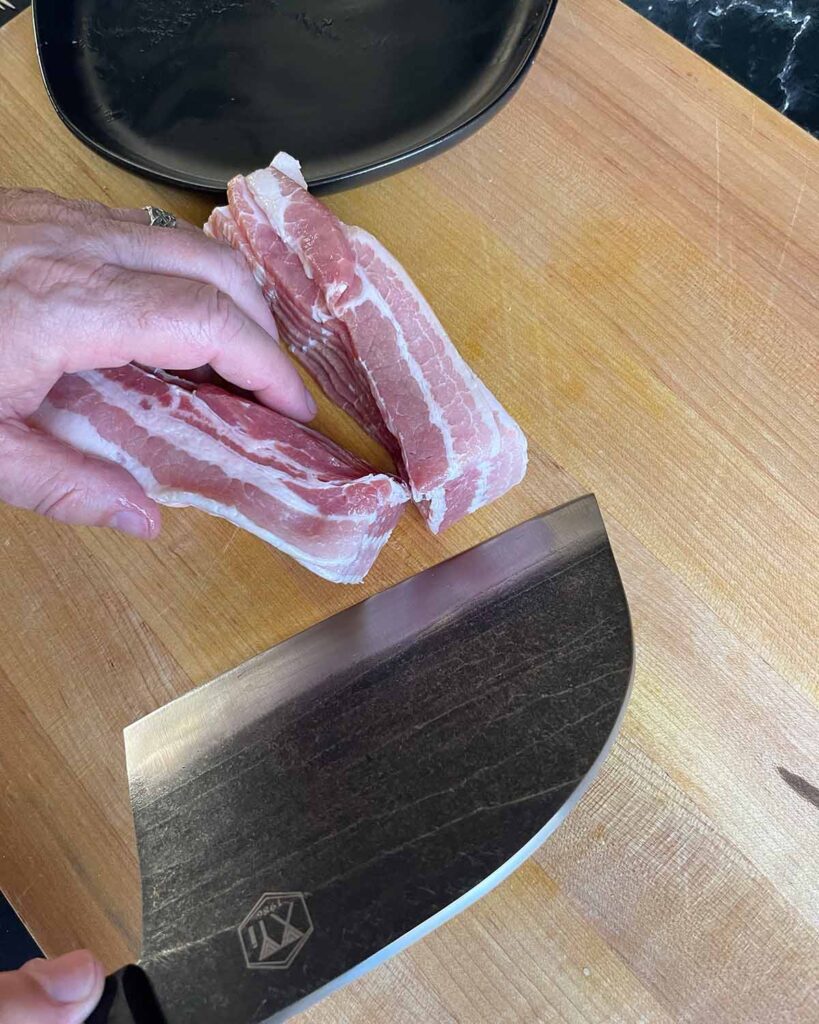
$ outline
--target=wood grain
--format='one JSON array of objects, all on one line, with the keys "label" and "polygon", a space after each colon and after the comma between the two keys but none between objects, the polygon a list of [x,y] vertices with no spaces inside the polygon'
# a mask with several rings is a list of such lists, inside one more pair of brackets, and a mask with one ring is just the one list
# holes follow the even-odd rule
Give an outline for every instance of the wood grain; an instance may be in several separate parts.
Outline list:
[{"label": "wood grain", "polygon": [[[819,157],[817,142],[615,0],[562,0],[541,56],[516,100],[476,137],[427,165],[332,200],[339,214],[376,232],[416,276],[464,354],[523,424],[531,441],[531,471],[517,492],[436,540],[407,515],[365,586],[343,589],[324,583],[228,524],[189,512],[167,512],[162,539],[149,547],[100,531],[66,529],[9,508],[0,512],[0,882],[48,953],[87,943],[112,967],[138,951],[139,896],[120,736],[123,725],[290,634],[518,521],[589,490],[598,494],[633,609],[638,649],[636,688],[620,744],[584,802],[533,860],[485,900],[413,948],[304,1015],[310,1022],[715,1022],[799,1024],[818,1019],[819,811],[786,778],[819,787],[817,384]],[[151,201],[202,221],[207,201],[142,181],[97,159],[61,127],[40,85],[27,15],[0,32],[0,181],[137,207]],[[318,425],[362,451],[360,435],[324,402]]]}]

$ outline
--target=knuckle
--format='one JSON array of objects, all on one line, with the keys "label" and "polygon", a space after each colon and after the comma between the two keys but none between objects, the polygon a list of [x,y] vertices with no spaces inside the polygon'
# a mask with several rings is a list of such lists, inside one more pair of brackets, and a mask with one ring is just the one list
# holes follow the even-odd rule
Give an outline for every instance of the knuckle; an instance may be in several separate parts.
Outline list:
[{"label": "knuckle", "polygon": [[106,215],[107,207],[103,204],[89,199],[68,199],[43,189],[30,189],[13,188],[0,190],[0,218],[13,223],[24,224],[41,224],[45,226],[75,226],[80,223],[99,220]]},{"label": "knuckle", "polygon": [[0,215],[5,219],[15,222],[24,222],[36,219],[55,209],[60,202],[59,197],[43,189],[8,188],[0,190]]},{"label": "knuckle", "polygon": [[64,283],[67,277],[67,269],[61,258],[32,253],[27,258],[18,262],[11,275],[18,285],[35,295],[51,292],[58,285]]},{"label": "knuckle", "polygon": [[74,268],[75,279],[80,283],[85,290],[98,294],[103,298],[121,283],[122,270],[109,263],[88,260],[77,264]]},{"label": "knuckle", "polygon": [[227,293],[212,285],[203,286],[205,293],[202,309],[205,310],[207,330],[211,340],[218,345],[229,344],[242,333],[244,326],[243,317]]},{"label": "knuckle", "polygon": [[34,511],[49,518],[63,522],[74,522],[86,503],[88,495],[87,489],[75,481],[68,480],[61,474],[57,474],[48,481],[34,507]]},{"label": "knuckle", "polygon": [[27,291],[36,296],[50,295],[56,291],[71,288],[84,290],[106,286],[110,283],[111,268],[92,260],[68,257],[35,251],[27,253],[26,257],[17,261],[10,273],[10,278]]},{"label": "knuckle", "polygon": [[[54,322],[52,303],[39,297],[32,288],[13,278],[0,282],[0,403],[15,405],[15,398],[27,412],[32,410],[27,406],[40,383],[55,381],[61,369],[62,336],[53,332],[65,326]],[[53,337],[52,344],[42,344],[42,337]]]},{"label": "knuckle", "polygon": [[0,278],[9,278],[24,271],[29,261],[36,257],[54,259],[65,248],[63,244],[64,240],[52,226],[43,224],[25,224],[16,222],[0,221]]},{"label": "knuckle", "polygon": [[[247,294],[249,289],[255,291],[256,287],[246,261],[242,255],[228,246],[201,235],[201,239],[205,241],[204,252],[200,247],[199,255],[204,256],[213,276],[212,280],[229,296]],[[201,240],[196,241],[201,245]]]},{"label": "knuckle", "polygon": [[96,201],[85,199],[68,199],[43,189],[12,189],[0,189],[0,221],[13,225],[35,227],[44,233],[45,239],[66,240],[74,248],[79,243],[78,232],[93,230],[103,221],[108,220],[108,207]]},{"label": "knuckle", "polygon": [[191,333],[191,324],[199,318],[190,300],[190,292],[179,282],[168,281],[166,288],[158,288],[155,293],[141,282],[139,273],[110,267],[105,273],[111,273],[110,289],[117,302],[112,304],[126,329],[138,328],[140,332],[149,335],[157,334],[169,338],[185,338]]}]

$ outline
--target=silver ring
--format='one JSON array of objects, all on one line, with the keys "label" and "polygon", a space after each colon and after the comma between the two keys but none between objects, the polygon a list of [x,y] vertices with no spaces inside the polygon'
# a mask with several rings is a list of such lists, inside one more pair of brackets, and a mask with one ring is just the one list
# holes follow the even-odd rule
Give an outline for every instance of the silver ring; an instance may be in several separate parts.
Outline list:
[{"label": "silver ring", "polygon": [[177,226],[177,219],[173,214],[160,208],[150,205],[141,208],[149,214],[149,223],[151,227],[174,228]]}]

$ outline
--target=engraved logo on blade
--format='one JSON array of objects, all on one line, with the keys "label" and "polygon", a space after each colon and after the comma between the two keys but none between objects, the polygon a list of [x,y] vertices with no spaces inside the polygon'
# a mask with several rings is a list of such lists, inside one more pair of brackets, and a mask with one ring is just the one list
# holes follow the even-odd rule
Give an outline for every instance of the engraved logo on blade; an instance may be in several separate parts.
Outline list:
[{"label": "engraved logo on blade", "polygon": [[257,902],[238,928],[238,934],[247,967],[253,969],[287,969],[293,962],[313,932],[313,926],[303,893],[265,893]]}]

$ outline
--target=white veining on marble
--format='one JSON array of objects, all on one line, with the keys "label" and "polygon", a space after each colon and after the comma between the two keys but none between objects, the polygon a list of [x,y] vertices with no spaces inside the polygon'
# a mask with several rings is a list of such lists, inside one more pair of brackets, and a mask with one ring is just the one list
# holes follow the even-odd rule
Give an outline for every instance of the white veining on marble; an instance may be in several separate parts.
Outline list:
[{"label": "white veining on marble", "polygon": [[819,78],[819,45],[810,45],[805,33],[819,29],[819,0],[648,0],[625,0],[628,4],[744,84],[778,109],[819,136],[816,113],[819,102],[816,83]]},{"label": "white veining on marble", "polygon": [[697,42],[702,42],[702,26],[705,15],[717,17],[733,9],[740,8],[749,10],[756,14],[767,16],[775,20],[782,20],[796,28],[791,45],[782,68],[776,76],[784,95],[783,105],[779,109],[784,113],[789,109],[793,95],[799,88],[798,84],[788,84],[793,72],[796,47],[799,39],[811,21],[811,14],[797,15],[794,10],[793,0],[789,0],[780,6],[766,6],[750,0],[729,0],[723,4],[717,2],[713,7],[698,13],[692,26],[694,38]]}]

